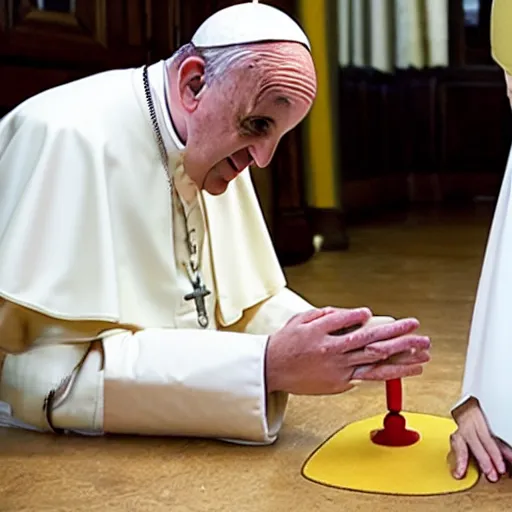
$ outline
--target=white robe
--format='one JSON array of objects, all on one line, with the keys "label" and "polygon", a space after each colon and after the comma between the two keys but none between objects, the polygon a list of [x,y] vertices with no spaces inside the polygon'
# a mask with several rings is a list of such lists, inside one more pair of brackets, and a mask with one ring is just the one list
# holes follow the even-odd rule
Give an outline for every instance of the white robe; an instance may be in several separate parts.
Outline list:
[{"label": "white robe", "polygon": [[[193,289],[183,268],[184,244],[177,211],[173,214],[168,185],[147,110],[142,81],[142,68],[104,72],[45,92],[23,103],[0,122],[0,298],[0,348],[8,352],[0,381],[0,400],[4,424],[48,430],[42,407],[45,397],[81,361],[91,339],[102,340],[87,356],[66,400],[54,411],[54,426],[83,433],[122,433],[216,437],[241,442],[270,443],[275,440],[283,421],[287,398],[284,393],[267,394],[265,386],[265,352],[269,334],[283,326],[291,316],[312,306],[286,287],[247,168],[220,197],[199,193],[194,224],[202,240],[201,273],[212,294],[206,298],[211,328],[198,329],[194,302],[182,298]],[[162,61],[150,67],[151,86],[172,169],[185,190],[190,187],[181,165],[181,144],[166,112]]]},{"label": "white robe", "polygon": [[453,409],[454,410],[471,397],[478,399],[492,433],[512,446],[512,410],[510,397],[512,393],[512,292],[512,150],[509,157],[490,232],[478,287],[470,332],[462,389],[462,396]]}]

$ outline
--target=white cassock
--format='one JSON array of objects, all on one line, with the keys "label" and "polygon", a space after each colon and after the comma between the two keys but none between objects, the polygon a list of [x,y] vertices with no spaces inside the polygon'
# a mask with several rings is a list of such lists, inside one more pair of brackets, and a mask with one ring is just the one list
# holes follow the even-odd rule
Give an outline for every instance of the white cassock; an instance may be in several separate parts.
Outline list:
[{"label": "white cassock", "polygon": [[[0,421],[5,425],[49,431],[44,404],[51,391],[56,391],[52,421],[54,428],[89,434],[117,433],[213,437],[238,442],[273,443],[283,422],[287,394],[265,392],[265,352],[269,334],[283,326],[295,314],[313,306],[288,289],[271,242],[248,171],[243,171],[220,197],[197,191],[180,165],[183,147],[172,126],[166,105],[164,62],[149,66],[151,91],[176,182],[174,199],[170,192],[145,99],[142,68],[110,71],[49,90],[21,104],[0,122],[0,298],[0,347],[6,354],[0,381]],[[205,298],[210,324],[208,329],[199,329],[194,301],[183,300],[193,289],[184,265],[189,262],[180,202],[189,218],[188,230],[195,229],[199,241],[201,274],[211,294]]]},{"label": "white cassock", "polygon": [[508,161],[491,228],[480,278],[471,326],[462,390],[462,397],[454,409],[471,397],[477,398],[493,434],[512,446],[512,408],[509,403],[512,392],[512,233],[512,150]]}]

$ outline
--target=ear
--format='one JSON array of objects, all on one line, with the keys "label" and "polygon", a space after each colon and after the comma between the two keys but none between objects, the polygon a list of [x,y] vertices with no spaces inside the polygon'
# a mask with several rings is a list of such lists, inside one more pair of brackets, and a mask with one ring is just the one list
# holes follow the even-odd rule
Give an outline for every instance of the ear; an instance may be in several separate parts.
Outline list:
[{"label": "ear", "polygon": [[196,109],[199,101],[199,94],[205,86],[204,78],[205,66],[204,60],[199,57],[188,57],[180,66],[178,72],[178,81],[179,95],[181,103],[187,112],[191,112]]}]

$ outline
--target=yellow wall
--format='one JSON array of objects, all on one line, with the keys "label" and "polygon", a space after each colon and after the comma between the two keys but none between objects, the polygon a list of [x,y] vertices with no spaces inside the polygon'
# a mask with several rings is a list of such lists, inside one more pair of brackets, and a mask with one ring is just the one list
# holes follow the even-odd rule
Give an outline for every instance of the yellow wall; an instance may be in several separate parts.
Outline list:
[{"label": "yellow wall", "polygon": [[300,21],[311,42],[313,57],[317,71],[318,87],[317,98],[304,126],[305,140],[305,163],[307,198],[309,206],[319,208],[336,208],[340,206],[341,200],[340,196],[341,192],[338,181],[338,152],[336,134],[336,117],[339,113],[335,107],[337,92],[334,88],[336,83],[338,61],[335,53],[338,47],[337,40],[337,33],[333,28],[333,24],[338,17],[332,15],[332,4],[338,3],[332,0],[298,0]]}]

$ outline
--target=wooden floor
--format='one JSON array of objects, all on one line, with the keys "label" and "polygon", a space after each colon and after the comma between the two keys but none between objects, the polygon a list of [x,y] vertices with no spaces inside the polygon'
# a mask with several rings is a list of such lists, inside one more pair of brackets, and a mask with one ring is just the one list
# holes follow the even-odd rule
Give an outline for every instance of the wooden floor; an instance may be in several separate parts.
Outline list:
[{"label": "wooden floor", "polygon": [[[303,462],[317,446],[346,423],[385,411],[383,386],[371,385],[341,396],[324,398],[292,397],[285,428],[277,445],[266,448],[239,447],[213,442],[188,440],[56,438],[11,431],[0,431],[0,512],[85,511],[188,512],[339,511],[490,511],[507,510],[512,502],[512,478],[493,485],[483,481],[467,493],[427,498],[405,498],[359,494],[322,487],[305,480],[300,473]],[[472,306],[491,215],[489,208],[482,207],[469,211],[397,215],[373,224],[350,229],[351,249],[342,253],[321,253],[307,264],[287,270],[291,286],[317,305],[369,306],[377,313],[398,316],[417,316],[422,322],[422,330],[433,338],[433,359],[423,375],[406,382],[406,407],[410,410],[445,415],[458,396]]]}]

